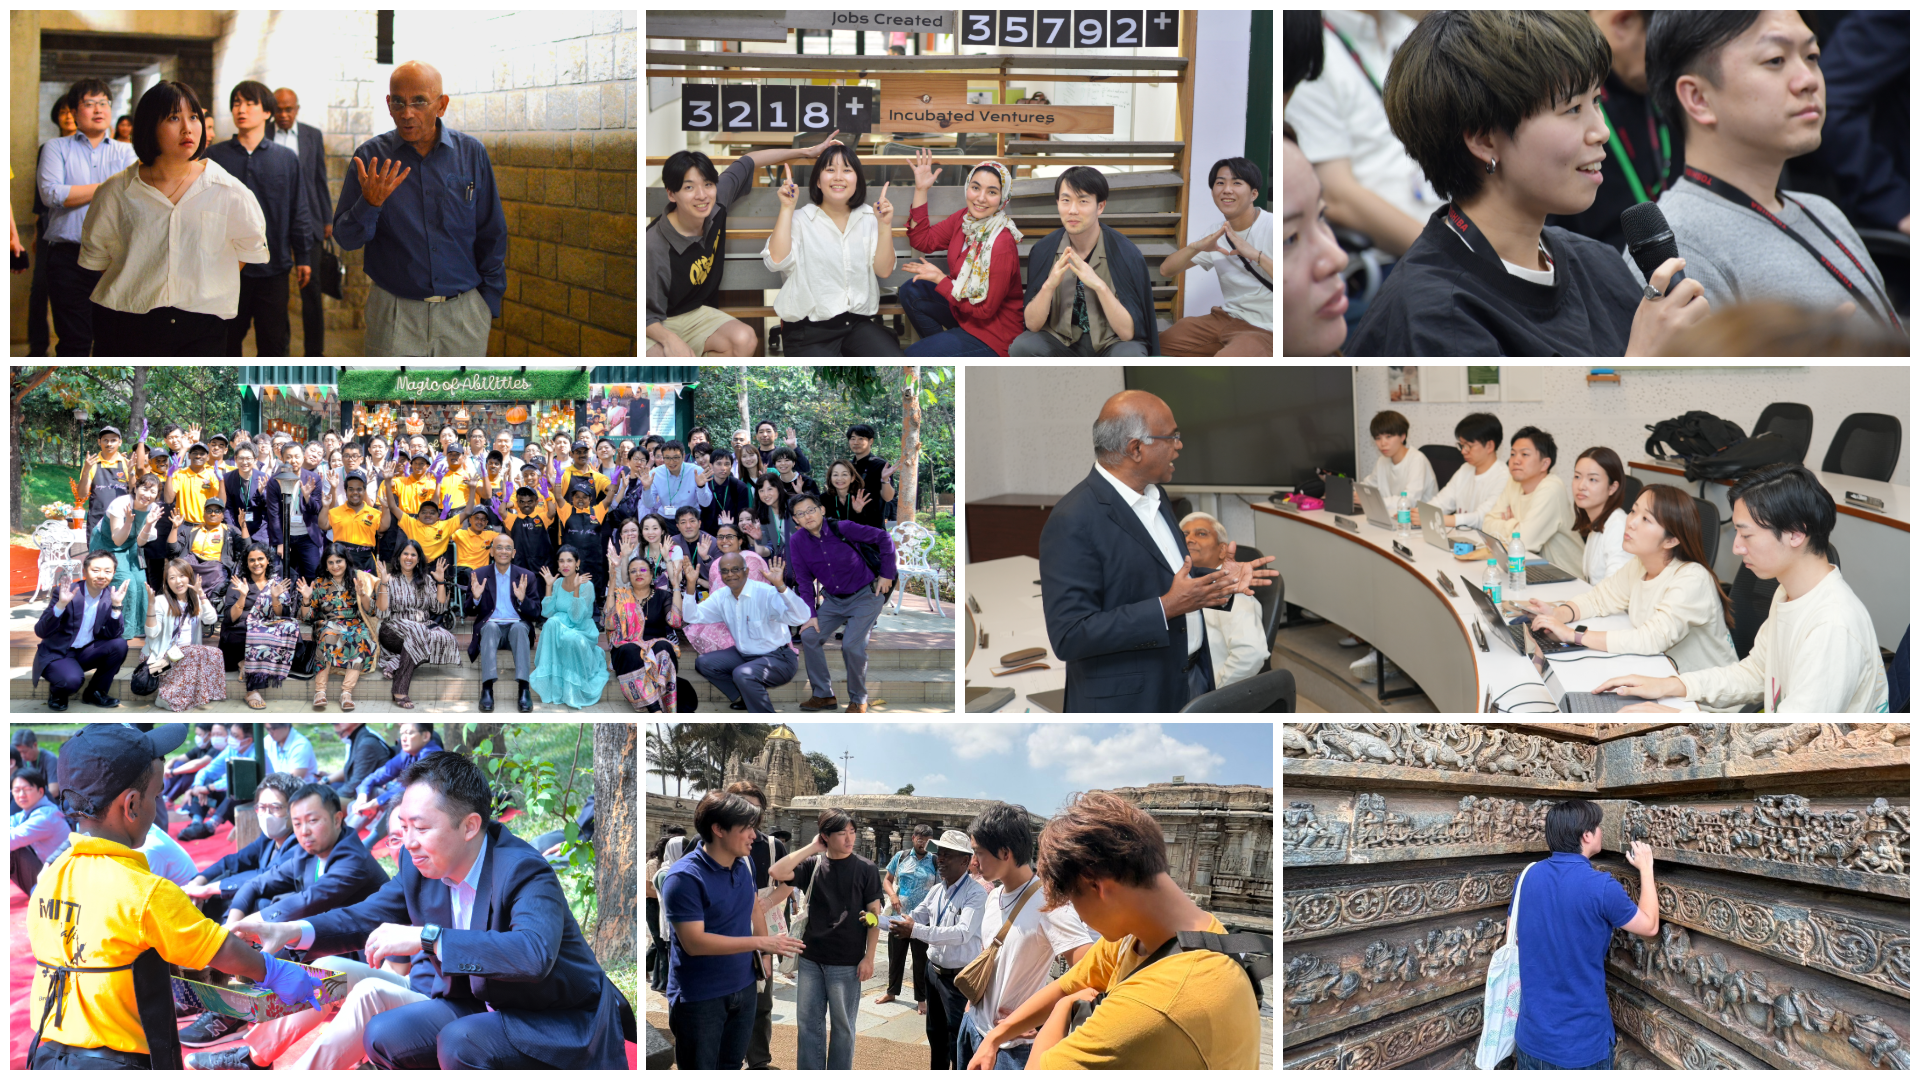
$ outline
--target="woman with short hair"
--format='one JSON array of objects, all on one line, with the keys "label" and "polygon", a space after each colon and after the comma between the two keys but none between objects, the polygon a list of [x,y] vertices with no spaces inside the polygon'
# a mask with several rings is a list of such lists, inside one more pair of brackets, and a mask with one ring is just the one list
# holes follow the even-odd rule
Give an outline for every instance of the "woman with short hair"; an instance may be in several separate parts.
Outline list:
[{"label": "woman with short hair", "polygon": [[270,262],[264,215],[255,196],[242,182],[205,156],[209,135],[205,112],[187,83],[169,80],[157,83],[143,95],[134,113],[132,142],[138,162],[98,185],[84,224],[78,264],[103,273],[91,295],[95,356],[225,356],[228,350],[226,321],[238,316],[241,264]]}]

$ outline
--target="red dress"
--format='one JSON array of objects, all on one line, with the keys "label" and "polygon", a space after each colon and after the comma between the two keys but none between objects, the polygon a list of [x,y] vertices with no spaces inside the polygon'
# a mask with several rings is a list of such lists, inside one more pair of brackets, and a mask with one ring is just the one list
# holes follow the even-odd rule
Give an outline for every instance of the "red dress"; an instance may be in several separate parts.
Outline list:
[{"label": "red dress", "polygon": [[953,279],[965,262],[966,244],[962,227],[968,211],[961,209],[937,224],[931,224],[926,203],[911,209],[907,236],[914,250],[928,253],[947,250],[949,272],[936,288],[947,301],[960,328],[992,349],[998,355],[1007,357],[1012,340],[1024,331],[1024,294],[1021,285],[1018,245],[1011,230],[1002,230],[994,240],[990,261],[988,294],[980,304],[953,298]]}]

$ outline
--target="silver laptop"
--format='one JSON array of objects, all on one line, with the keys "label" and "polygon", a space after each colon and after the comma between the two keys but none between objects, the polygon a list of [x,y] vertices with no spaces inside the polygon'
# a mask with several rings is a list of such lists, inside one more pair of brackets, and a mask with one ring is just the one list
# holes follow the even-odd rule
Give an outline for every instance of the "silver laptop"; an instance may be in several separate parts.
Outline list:
[{"label": "silver laptop", "polygon": [[1445,514],[1437,504],[1432,502],[1422,502],[1418,504],[1422,533],[1427,543],[1451,554],[1455,539],[1476,544],[1480,543],[1482,534],[1470,528],[1459,527],[1449,530],[1443,523]]},{"label": "silver laptop", "polygon": [[1392,516],[1388,510],[1383,495],[1373,484],[1357,483],[1353,487],[1354,493],[1359,497],[1368,523],[1384,529],[1392,530],[1395,526]]},{"label": "silver laptop", "polygon": [[1613,693],[1569,692],[1564,687],[1546,656],[1530,637],[1526,642],[1525,653],[1542,677],[1549,701],[1554,703],[1557,711],[1563,713],[1614,713],[1631,704],[1645,699]]}]

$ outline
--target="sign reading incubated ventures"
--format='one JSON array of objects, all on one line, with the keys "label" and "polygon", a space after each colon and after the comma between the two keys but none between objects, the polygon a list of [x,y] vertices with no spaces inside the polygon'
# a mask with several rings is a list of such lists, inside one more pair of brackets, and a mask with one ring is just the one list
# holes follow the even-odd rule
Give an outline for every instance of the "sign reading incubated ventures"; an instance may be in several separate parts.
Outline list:
[{"label": "sign reading incubated ventures", "polygon": [[883,80],[874,130],[885,132],[989,132],[1107,134],[1113,133],[1114,107],[968,103],[965,80],[936,77],[889,77]]},{"label": "sign reading incubated ventures", "polygon": [[590,391],[589,373],[584,368],[568,371],[492,371],[343,369],[338,376],[339,395],[344,400],[402,401],[495,400],[539,401],[585,399]]}]

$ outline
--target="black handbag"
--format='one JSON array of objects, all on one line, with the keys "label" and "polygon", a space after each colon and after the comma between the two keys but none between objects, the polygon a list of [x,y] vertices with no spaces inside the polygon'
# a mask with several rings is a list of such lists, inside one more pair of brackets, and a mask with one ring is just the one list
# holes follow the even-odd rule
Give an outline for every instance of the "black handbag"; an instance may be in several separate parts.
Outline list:
[{"label": "black handbag", "polygon": [[326,238],[318,248],[314,272],[318,279],[321,291],[326,295],[338,300],[343,299],[346,269],[337,252],[331,238]]},{"label": "black handbag", "polygon": [[130,679],[130,685],[131,693],[137,697],[151,696],[157,692],[159,677],[149,667],[143,658],[136,668]]},{"label": "black handbag", "polygon": [[302,638],[296,645],[289,672],[289,677],[304,681],[311,681],[317,673],[315,664],[316,656],[316,646],[314,640]]}]

